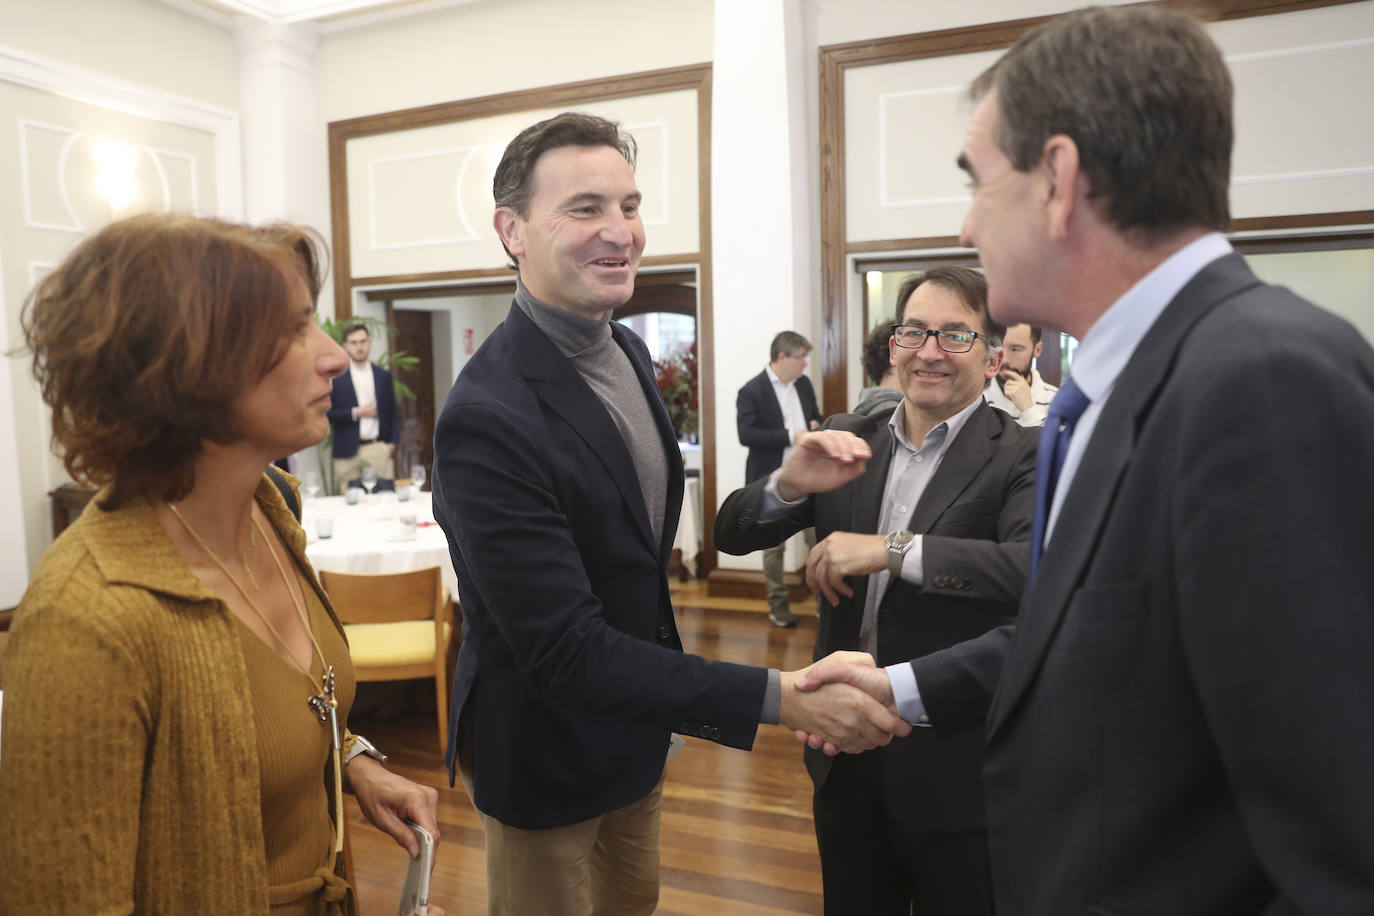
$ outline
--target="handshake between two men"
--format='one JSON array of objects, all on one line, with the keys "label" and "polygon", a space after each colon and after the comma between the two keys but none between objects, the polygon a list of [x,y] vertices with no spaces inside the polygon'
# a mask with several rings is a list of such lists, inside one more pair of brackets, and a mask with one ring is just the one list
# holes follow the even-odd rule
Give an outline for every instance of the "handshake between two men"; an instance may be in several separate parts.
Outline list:
[{"label": "handshake between two men", "polygon": [[[805,574],[808,586],[822,597],[816,648],[819,661],[788,682],[803,693],[843,685],[870,695],[896,717],[909,688],[894,697],[892,679],[885,668],[978,636],[1011,621],[1024,586],[1034,482],[1035,435],[987,406],[977,394],[959,414],[942,421],[899,405],[895,415],[832,416],[824,429],[803,435],[776,472],[732,493],[722,504],[714,530],[716,547],[737,555],[775,545],[813,525],[820,540],[808,555]],[[800,740],[830,755],[851,751],[861,743],[847,735],[840,741],[818,729],[794,725]],[[910,733],[905,720],[896,735]]]},{"label": "handshake between two men", "polygon": [[[871,730],[837,740],[823,728],[796,727],[797,739],[829,755],[858,752],[887,744],[891,737],[908,735],[912,726],[898,716],[888,676],[868,652],[839,650],[798,672],[784,674],[782,724],[788,724],[788,682],[802,695],[819,691],[821,695],[846,685],[880,702],[893,720],[881,718],[881,725],[866,717],[868,728],[893,726],[875,742]],[[780,502],[795,504],[812,494],[834,492],[864,474],[873,452],[863,439],[844,430],[816,430],[801,437],[771,484]],[[886,568],[888,550],[884,535],[835,531],[826,535],[809,553],[806,569],[806,585],[834,606],[840,604],[840,594],[851,599],[855,592],[845,577],[873,574]],[[825,723],[832,730],[840,723]]]}]

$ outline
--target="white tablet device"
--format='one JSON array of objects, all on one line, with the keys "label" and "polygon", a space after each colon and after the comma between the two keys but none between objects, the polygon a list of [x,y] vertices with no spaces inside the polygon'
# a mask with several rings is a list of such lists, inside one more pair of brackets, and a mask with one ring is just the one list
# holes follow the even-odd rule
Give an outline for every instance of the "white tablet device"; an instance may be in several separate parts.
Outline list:
[{"label": "white tablet device", "polygon": [[427,916],[430,879],[435,844],[432,835],[422,827],[408,819],[404,822],[414,832],[420,847],[420,854],[415,858],[410,860],[404,882],[397,911],[398,916]]}]

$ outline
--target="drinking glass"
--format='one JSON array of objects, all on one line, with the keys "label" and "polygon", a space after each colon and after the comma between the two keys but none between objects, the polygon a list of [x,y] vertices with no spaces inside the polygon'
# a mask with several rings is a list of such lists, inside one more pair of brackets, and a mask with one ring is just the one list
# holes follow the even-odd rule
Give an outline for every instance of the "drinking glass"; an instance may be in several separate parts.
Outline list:
[{"label": "drinking glass", "polygon": [[370,500],[372,492],[378,481],[378,475],[374,468],[369,467],[362,472],[361,481],[368,494]]},{"label": "drinking glass", "polygon": [[319,495],[322,488],[320,476],[318,472],[314,471],[310,471],[304,477],[302,488],[307,498],[313,498]]},{"label": "drinking glass", "polygon": [[421,491],[426,480],[426,471],[424,466],[420,464],[412,465],[410,474],[412,483],[417,493]]}]

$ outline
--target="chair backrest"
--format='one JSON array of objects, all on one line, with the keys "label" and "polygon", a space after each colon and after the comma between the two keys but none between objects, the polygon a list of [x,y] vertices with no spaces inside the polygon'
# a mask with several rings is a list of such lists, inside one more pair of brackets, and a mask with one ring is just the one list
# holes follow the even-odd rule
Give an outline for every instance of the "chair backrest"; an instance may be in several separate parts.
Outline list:
[{"label": "chair backrest", "polygon": [[415,620],[432,620],[441,614],[446,595],[439,566],[435,566],[409,572],[367,575],[320,571],[320,580],[341,622],[345,624],[368,623],[385,623]]}]

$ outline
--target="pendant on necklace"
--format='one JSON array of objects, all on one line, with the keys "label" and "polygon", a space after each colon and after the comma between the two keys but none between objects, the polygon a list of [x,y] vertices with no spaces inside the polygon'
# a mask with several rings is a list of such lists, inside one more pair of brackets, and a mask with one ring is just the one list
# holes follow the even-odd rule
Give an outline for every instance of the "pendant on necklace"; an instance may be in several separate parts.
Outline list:
[{"label": "pendant on necklace", "polygon": [[327,721],[330,727],[332,747],[336,750],[340,748],[341,740],[337,715],[337,709],[338,703],[335,694],[335,668],[331,665],[326,667],[323,689],[321,693],[311,696],[308,700],[308,704],[323,725]]}]

